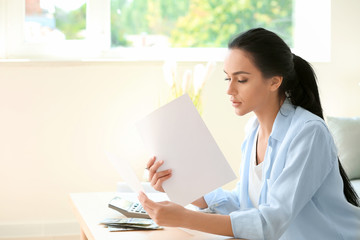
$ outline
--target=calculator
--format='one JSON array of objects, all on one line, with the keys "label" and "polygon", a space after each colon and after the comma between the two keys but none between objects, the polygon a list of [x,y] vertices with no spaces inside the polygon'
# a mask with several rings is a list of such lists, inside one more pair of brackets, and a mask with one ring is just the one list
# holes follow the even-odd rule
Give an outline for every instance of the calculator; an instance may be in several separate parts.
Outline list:
[{"label": "calculator", "polygon": [[150,218],[150,217],[144,209],[140,203],[133,202],[117,196],[112,199],[108,205],[108,207],[118,211],[119,212],[129,218]]}]

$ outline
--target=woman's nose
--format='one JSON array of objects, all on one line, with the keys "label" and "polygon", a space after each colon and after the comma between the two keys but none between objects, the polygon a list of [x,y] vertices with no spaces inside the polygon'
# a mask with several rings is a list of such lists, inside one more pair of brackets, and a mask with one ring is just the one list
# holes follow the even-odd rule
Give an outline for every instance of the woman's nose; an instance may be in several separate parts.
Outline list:
[{"label": "woman's nose", "polygon": [[234,83],[231,79],[228,86],[227,93],[229,95],[236,95],[237,91],[235,85],[234,87]]}]

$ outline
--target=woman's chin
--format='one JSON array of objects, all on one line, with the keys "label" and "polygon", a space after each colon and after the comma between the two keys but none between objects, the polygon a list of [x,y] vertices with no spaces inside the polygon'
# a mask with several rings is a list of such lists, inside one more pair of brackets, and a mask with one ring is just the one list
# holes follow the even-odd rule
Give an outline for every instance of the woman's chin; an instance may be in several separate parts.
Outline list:
[{"label": "woman's chin", "polygon": [[235,114],[239,116],[243,116],[247,114],[248,112],[249,111],[244,111],[238,108],[235,108]]}]

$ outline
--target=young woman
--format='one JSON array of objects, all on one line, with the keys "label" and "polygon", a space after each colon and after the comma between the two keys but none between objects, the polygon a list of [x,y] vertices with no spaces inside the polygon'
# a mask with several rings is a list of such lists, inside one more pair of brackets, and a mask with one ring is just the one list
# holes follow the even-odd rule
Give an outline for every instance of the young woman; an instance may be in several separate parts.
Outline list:
[{"label": "young woman", "polygon": [[[229,52],[223,64],[229,86],[227,92],[237,115],[242,116],[252,111],[257,116],[248,124],[248,134],[241,148],[243,157],[240,173],[240,180],[233,191],[215,190],[192,203],[201,208],[209,208],[220,214],[208,214],[188,210],[172,202],[164,202],[156,203],[147,198],[145,194],[140,193],[139,200],[149,214],[159,225],[184,227],[211,233],[249,239],[360,239],[360,211],[358,198],[351,186],[337,156],[337,151],[332,137],[324,121],[314,72],[309,63],[292,53],[286,43],[274,33],[261,28],[249,30],[233,39],[229,44]],[[146,165],[150,170],[149,180],[155,189],[163,192],[162,183],[171,177],[171,170],[156,172],[163,161],[156,161],[154,156]]]}]

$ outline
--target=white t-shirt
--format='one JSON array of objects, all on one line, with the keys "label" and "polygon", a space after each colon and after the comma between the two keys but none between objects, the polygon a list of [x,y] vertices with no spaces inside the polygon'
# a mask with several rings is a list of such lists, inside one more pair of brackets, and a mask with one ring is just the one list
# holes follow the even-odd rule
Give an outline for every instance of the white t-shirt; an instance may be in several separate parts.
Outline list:
[{"label": "white t-shirt", "polygon": [[249,184],[248,188],[249,194],[250,199],[254,207],[258,208],[258,204],[260,196],[261,189],[262,183],[262,174],[263,162],[257,165],[256,164],[256,150],[258,134],[258,129],[256,136],[255,142],[252,149],[251,154],[249,169]]}]

